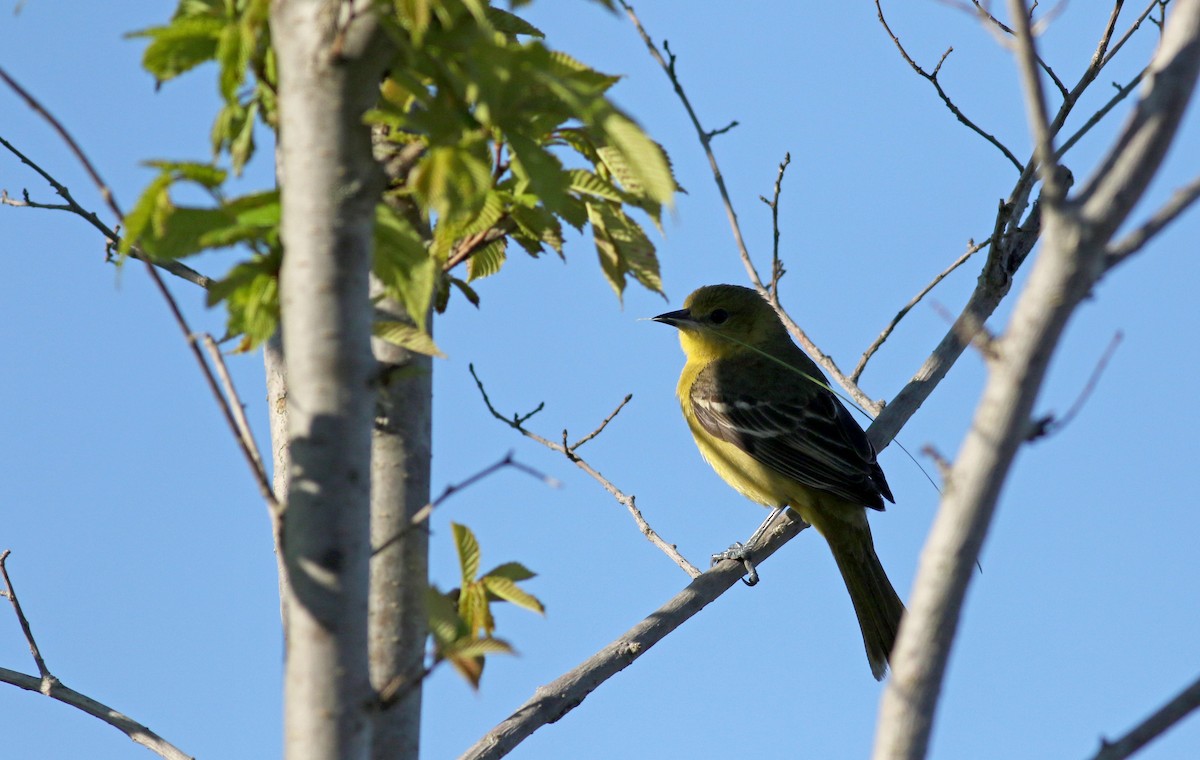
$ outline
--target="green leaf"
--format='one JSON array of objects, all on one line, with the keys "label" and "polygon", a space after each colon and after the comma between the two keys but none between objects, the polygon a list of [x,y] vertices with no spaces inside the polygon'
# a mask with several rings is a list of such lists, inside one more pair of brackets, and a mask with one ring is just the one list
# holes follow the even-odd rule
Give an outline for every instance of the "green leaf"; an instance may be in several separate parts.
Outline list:
[{"label": "green leaf", "polygon": [[427,589],[425,597],[425,604],[430,632],[434,639],[439,651],[459,638],[467,635],[467,627],[458,614],[455,602],[432,586]]},{"label": "green leaf", "polygon": [[[630,174],[630,181],[640,186],[640,193],[652,200],[670,207],[677,186],[672,175],[669,163],[662,148],[652,140],[630,119],[614,111],[603,120],[600,126],[606,134],[611,144],[618,149]],[[625,181],[618,175],[624,185]]]},{"label": "green leaf", "polygon": [[475,290],[462,280],[454,277],[449,277],[449,283],[458,289],[467,299],[472,305],[479,309],[480,298]]},{"label": "green leaf", "polygon": [[568,180],[560,161],[530,138],[513,133],[507,133],[506,137],[514,159],[512,166],[514,172],[523,177],[538,196],[546,208],[560,213],[566,199]]},{"label": "green leaf", "polygon": [[478,657],[493,654],[515,654],[513,648],[505,641],[491,637],[483,638],[476,638],[464,637],[453,642],[442,650],[443,656],[447,658],[454,657]]},{"label": "green leaf", "polygon": [[524,19],[510,12],[494,7],[488,7],[485,12],[488,20],[497,31],[509,35],[526,35],[541,38],[545,36],[542,31]]},{"label": "green leaf", "polygon": [[124,220],[122,236],[118,246],[118,255],[127,256],[133,245],[137,244],[151,226],[153,219],[163,206],[170,203],[169,188],[173,180],[169,173],[160,173],[146,188]]},{"label": "green leaf", "polygon": [[471,282],[498,273],[506,259],[507,239],[502,237],[491,242],[474,252],[467,261],[467,281]]},{"label": "green leaf", "polygon": [[541,614],[545,612],[544,606],[537,598],[521,589],[517,585],[513,580],[501,577],[485,576],[481,581],[486,590],[503,600],[508,601],[518,606]]},{"label": "green leaf", "polygon": [[430,335],[411,324],[404,322],[383,320],[374,322],[372,335],[413,352],[439,358],[447,357],[437,346]]},{"label": "green leaf", "polygon": [[459,616],[464,620],[472,634],[480,631],[489,636],[495,629],[495,624],[487,597],[486,589],[479,581],[464,585],[460,592],[458,603]]},{"label": "green leaf", "polygon": [[215,57],[219,39],[226,23],[222,19],[211,17],[176,18],[169,26],[152,27],[127,35],[131,37],[148,37],[151,41],[143,54],[142,66],[160,82],[169,80]]},{"label": "green leaf", "polygon": [[479,571],[480,555],[480,547],[472,531],[465,526],[451,521],[451,527],[455,545],[459,559],[461,574],[463,581],[464,587],[475,580]]},{"label": "green leaf", "polygon": [[177,259],[197,253],[210,247],[221,247],[221,245],[210,246],[206,241],[208,236],[227,230],[234,218],[224,209],[210,208],[177,207],[166,219],[162,230],[152,239],[143,239],[143,249],[157,260]]},{"label": "green leaf", "polygon": [[410,176],[410,186],[421,204],[437,213],[444,221],[448,219],[458,221],[472,217],[479,211],[492,184],[491,166],[466,146],[451,146],[431,147],[414,168]]},{"label": "green leaf", "polygon": [[279,318],[278,275],[282,257],[277,250],[268,255],[256,255],[248,261],[237,265],[222,279],[212,284],[207,295],[208,306],[212,306],[224,301],[228,312],[228,330],[231,335],[244,335],[244,339],[238,348],[239,352],[252,350],[274,334]]},{"label": "green leaf", "polygon": [[218,188],[228,179],[228,172],[213,164],[205,162],[152,160],[145,164],[157,168],[165,173],[169,173],[174,181],[190,181],[210,190]]},{"label": "green leaf", "polygon": [[373,270],[388,291],[389,295],[401,302],[419,330],[426,333],[427,318],[440,271],[437,261],[431,256],[410,223],[387,205],[381,203],[376,206],[375,247]]},{"label": "green leaf", "polygon": [[505,578],[517,582],[526,580],[536,577],[536,573],[532,572],[522,564],[518,562],[509,562],[498,566],[487,573],[485,577],[490,577]]},{"label": "green leaf", "polygon": [[593,228],[593,235],[603,271],[618,298],[622,297],[627,273],[632,273],[641,284],[655,292],[662,293],[661,280],[653,245],[639,226],[614,204],[599,201],[587,204],[588,216]]},{"label": "green leaf", "polygon": [[583,169],[572,169],[567,171],[569,179],[569,188],[573,191],[590,195],[616,202],[624,201],[624,196],[620,190],[594,173]]}]

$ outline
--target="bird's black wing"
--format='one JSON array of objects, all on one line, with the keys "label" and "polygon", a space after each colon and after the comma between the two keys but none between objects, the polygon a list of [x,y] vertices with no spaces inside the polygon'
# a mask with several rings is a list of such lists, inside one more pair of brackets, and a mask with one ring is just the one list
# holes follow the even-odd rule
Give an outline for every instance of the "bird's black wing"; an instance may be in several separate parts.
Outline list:
[{"label": "bird's black wing", "polygon": [[850,413],[830,391],[815,382],[825,382],[815,368],[792,372],[767,357],[752,356],[714,361],[700,373],[689,394],[696,420],[709,434],[735,445],[766,466],[807,486],[834,494],[850,502],[882,510],[884,499],[893,500],[872,445]]}]

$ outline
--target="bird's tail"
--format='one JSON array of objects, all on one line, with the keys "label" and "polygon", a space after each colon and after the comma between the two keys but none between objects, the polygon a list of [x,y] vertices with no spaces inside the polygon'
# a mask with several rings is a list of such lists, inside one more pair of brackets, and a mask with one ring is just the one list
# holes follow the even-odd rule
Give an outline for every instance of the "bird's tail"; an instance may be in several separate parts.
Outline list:
[{"label": "bird's tail", "polygon": [[900,622],[905,608],[887,576],[875,552],[872,537],[864,515],[861,524],[852,524],[837,517],[818,521],[825,524],[815,525],[827,540],[850,595],[860,627],[870,667],[876,680],[882,680],[886,672]]}]

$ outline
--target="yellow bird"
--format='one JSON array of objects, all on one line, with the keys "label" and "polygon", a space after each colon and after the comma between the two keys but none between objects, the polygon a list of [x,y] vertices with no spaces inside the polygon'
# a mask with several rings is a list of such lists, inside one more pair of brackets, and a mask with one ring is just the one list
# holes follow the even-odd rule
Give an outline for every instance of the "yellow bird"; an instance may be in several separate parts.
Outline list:
[{"label": "yellow bird", "polygon": [[[677,389],[684,416],[703,457],[725,481],[747,498],[780,511],[789,507],[826,539],[851,597],[873,675],[878,680],[884,677],[904,607],[875,553],[865,507],[883,511],[884,500],[894,501],[873,447],[860,426],[832,392],[817,365],[793,342],[772,307],[755,290],[731,285],[702,286],[687,298],[682,309],[652,318],[678,328],[686,360]],[[755,574],[736,547],[718,558],[744,559]]]}]

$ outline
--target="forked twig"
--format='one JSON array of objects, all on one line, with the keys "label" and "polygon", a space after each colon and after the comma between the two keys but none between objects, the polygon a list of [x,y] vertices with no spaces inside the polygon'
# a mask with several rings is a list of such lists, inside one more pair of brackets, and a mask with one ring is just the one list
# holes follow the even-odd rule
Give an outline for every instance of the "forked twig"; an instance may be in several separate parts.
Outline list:
[{"label": "forked twig", "polygon": [[41,654],[8,573],[6,563],[11,551],[5,549],[0,555],[0,575],[3,579],[4,589],[0,594],[9,600],[18,619],[22,632],[34,658],[40,678],[0,667],[0,681],[46,696],[78,709],[102,721],[124,733],[132,740],[168,760],[194,760],[185,753],[142,724],[108,706],[62,684],[60,680],[51,673]]},{"label": "forked twig", "polygon": [[535,413],[543,408],[544,404],[540,404],[533,412],[523,415],[506,416],[495,408],[473,366],[469,364],[469,370],[487,408],[493,417],[529,438],[556,452],[560,453],[595,480],[619,503],[626,507],[639,529],[647,539],[693,579],[701,574],[699,570],[680,554],[674,545],[667,542],[651,527],[636,504],[636,496],[622,491],[596,470],[575,451],[579,446],[594,438],[609,423],[631,398],[627,396],[609,416],[593,431],[573,445],[566,445],[567,431],[563,431],[563,443],[554,442],[524,427],[524,422]]}]

